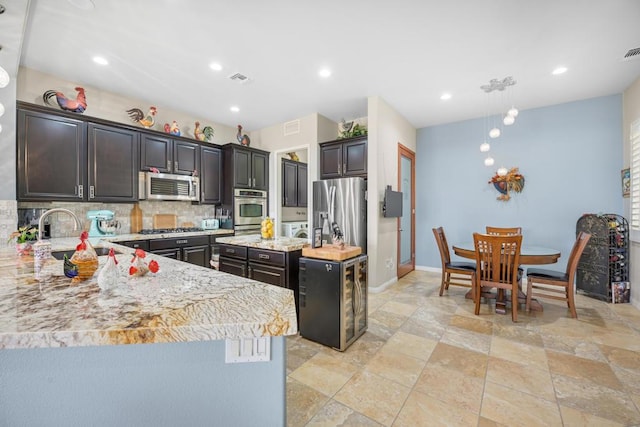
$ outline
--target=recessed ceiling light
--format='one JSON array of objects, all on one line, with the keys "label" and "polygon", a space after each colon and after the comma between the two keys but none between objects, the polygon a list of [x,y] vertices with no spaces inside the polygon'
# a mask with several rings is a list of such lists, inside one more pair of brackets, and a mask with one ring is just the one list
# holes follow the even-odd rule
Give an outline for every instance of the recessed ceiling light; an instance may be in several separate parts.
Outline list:
[{"label": "recessed ceiling light", "polygon": [[443,93],[440,98],[442,100],[447,100],[451,99],[452,95],[449,93]]},{"label": "recessed ceiling light", "polygon": [[238,106],[231,106],[230,109],[233,112],[239,112],[240,110]]},{"label": "recessed ceiling light", "polygon": [[108,62],[106,58],[99,56],[95,56],[94,55],[93,60],[96,64],[103,65],[108,65]]},{"label": "recessed ceiling light", "polygon": [[562,66],[555,68],[552,72],[553,75],[559,75],[564,73],[568,70],[566,67]]},{"label": "recessed ceiling light", "polygon": [[332,73],[330,69],[326,68],[322,68],[324,69],[320,69],[318,73],[320,77],[325,78],[326,78],[330,77]]},{"label": "recessed ceiling light", "polygon": [[222,65],[218,63],[214,62],[211,62],[209,66],[212,70],[217,71],[221,71],[222,69]]}]

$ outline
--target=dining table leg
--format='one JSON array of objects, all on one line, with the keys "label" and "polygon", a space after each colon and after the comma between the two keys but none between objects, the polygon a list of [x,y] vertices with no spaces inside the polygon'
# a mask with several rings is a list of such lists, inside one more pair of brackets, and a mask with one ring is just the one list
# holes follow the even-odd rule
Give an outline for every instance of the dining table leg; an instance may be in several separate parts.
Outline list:
[{"label": "dining table leg", "polygon": [[[533,298],[531,301],[531,311],[543,311],[543,307],[541,303],[537,299]],[[518,292],[518,304],[526,304],[526,294],[520,290]],[[465,298],[473,300],[473,290],[469,290],[465,295]],[[489,295],[483,292],[482,295],[484,297],[495,298],[496,294]],[[498,311],[498,304],[496,304],[496,313],[501,314],[506,314],[506,312]]]}]

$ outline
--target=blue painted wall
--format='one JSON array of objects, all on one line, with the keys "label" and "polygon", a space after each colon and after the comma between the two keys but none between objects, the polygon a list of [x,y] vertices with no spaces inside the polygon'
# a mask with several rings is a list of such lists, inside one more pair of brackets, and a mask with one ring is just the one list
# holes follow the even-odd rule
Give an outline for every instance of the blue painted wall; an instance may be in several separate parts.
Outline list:
[{"label": "blue painted wall", "polygon": [[[622,95],[614,95],[536,109],[521,111],[514,125],[503,128],[503,136],[491,142],[491,154],[495,161],[493,168],[484,166],[485,153],[479,151],[486,127],[484,118],[419,129],[417,136],[416,175],[416,231],[418,237],[416,247],[416,266],[440,268],[440,258],[431,228],[443,225],[450,244],[472,240],[472,233],[484,230],[486,225],[523,227],[524,244],[560,249],[562,257],[553,269],[563,269],[575,238],[575,223],[583,213],[623,213],[620,172],[623,167]],[[512,194],[512,199],[506,203],[495,199],[499,194],[488,182],[499,166],[518,167],[525,178],[524,192]]]}]

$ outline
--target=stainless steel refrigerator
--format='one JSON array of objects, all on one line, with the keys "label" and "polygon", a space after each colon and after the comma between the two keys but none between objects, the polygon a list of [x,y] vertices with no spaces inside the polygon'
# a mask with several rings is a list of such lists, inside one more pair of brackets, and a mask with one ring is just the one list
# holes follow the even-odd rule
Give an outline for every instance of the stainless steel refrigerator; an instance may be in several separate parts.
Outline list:
[{"label": "stainless steel refrigerator", "polygon": [[323,228],[323,240],[331,243],[332,225],[334,221],[340,228],[344,236],[344,244],[351,246],[361,246],[363,254],[367,252],[367,204],[366,200],[367,182],[362,178],[342,178],[317,181],[313,182],[313,228]]}]

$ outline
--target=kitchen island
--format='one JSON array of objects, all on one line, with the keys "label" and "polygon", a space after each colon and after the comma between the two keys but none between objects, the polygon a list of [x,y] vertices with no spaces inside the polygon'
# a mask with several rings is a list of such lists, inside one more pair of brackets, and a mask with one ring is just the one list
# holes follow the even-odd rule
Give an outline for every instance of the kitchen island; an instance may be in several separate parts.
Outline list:
[{"label": "kitchen island", "polygon": [[[97,246],[112,246],[122,253],[116,255],[121,273],[119,283],[112,291],[102,291],[97,284],[98,271],[91,280],[75,284],[63,275],[62,261],[51,259],[38,268],[31,257],[18,257],[12,247],[0,249],[0,415],[0,425],[254,425],[279,426],[285,424],[285,336],[298,333],[293,291],[150,254],[147,259],[155,259],[161,267],[157,273],[130,279],[127,273],[133,249],[105,241],[95,242]],[[225,341],[269,336],[271,349],[270,360],[265,362],[225,364]],[[52,239],[52,251],[73,248],[78,239]],[[100,256],[100,269],[106,261],[107,256]]]}]

